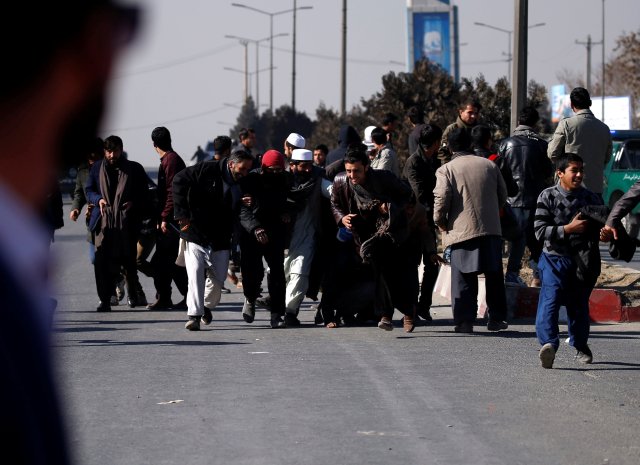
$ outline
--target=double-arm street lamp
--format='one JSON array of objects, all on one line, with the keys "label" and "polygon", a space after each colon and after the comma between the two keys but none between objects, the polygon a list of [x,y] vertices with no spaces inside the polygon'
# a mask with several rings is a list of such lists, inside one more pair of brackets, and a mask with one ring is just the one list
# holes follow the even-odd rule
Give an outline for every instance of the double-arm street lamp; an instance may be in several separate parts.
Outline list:
[{"label": "double-arm street lamp", "polygon": [[[275,12],[268,12],[254,7],[239,3],[233,3],[230,5],[237,7],[246,9],[269,16],[270,20],[270,34],[269,38],[270,42],[270,99],[269,108],[271,112],[273,109],[273,37],[273,17],[276,16],[300,10],[306,10],[314,8],[309,6],[296,7],[296,0],[294,0],[294,8],[284,10]],[[295,110],[295,54],[296,34],[295,15],[294,13],[293,36],[293,59],[292,84],[293,88],[292,97],[292,106]]]},{"label": "double-arm street lamp", "polygon": [[[270,68],[259,70],[259,42],[270,41],[274,38],[281,37],[290,35],[287,33],[280,33],[275,35],[261,39],[256,40],[254,39],[250,39],[233,35],[225,35],[226,38],[233,39],[237,40],[243,45],[249,42],[254,43],[256,48],[256,54],[255,73],[257,74],[256,79],[256,108],[260,108],[259,85],[259,73]],[[245,64],[245,74],[250,74],[246,68],[246,61]],[[245,91],[245,101],[248,96]]]},{"label": "double-arm street lamp", "polygon": [[[512,53],[511,49],[512,45],[512,39],[511,41],[513,31],[490,25],[485,23],[479,22],[474,22],[474,24],[480,26],[485,27],[499,31],[508,34],[507,60],[508,70],[507,76],[508,82],[511,82],[511,69]],[[544,26],[546,23],[543,22],[528,26],[529,29],[537,27]]]}]

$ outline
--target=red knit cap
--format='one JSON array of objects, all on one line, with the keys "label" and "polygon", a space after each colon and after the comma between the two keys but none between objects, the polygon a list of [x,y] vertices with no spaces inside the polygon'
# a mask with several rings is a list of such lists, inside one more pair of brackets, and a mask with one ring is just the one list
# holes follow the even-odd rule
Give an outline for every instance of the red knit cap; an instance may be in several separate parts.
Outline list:
[{"label": "red knit cap", "polygon": [[283,154],[276,150],[269,150],[263,154],[262,159],[262,167],[279,167],[284,169],[285,165],[285,158]]}]

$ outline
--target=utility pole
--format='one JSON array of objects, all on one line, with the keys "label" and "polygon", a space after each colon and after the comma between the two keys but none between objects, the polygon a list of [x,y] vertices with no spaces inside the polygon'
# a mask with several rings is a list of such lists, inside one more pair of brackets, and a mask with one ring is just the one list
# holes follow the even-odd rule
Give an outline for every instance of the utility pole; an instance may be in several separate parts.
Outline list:
[{"label": "utility pole", "polygon": [[295,92],[296,70],[296,27],[297,5],[297,0],[293,0],[293,48],[292,46],[293,51],[292,56],[293,54],[292,63],[292,109],[295,113]]},{"label": "utility pole", "polygon": [[515,0],[514,11],[515,11],[514,24],[514,33],[515,43],[513,59],[513,73],[511,107],[511,133],[516,129],[518,120],[518,115],[526,103],[527,89],[527,61],[528,39],[528,0]]},{"label": "utility pole", "polygon": [[343,117],[346,115],[346,65],[347,43],[347,0],[343,0],[342,31],[342,46],[341,69],[341,113]]},{"label": "utility pole", "polygon": [[588,36],[586,42],[581,42],[577,40],[574,42],[577,44],[586,46],[587,55],[586,80],[586,88],[591,91],[591,57],[592,46],[601,44],[603,42],[592,42],[590,34]]},{"label": "utility pole", "polygon": [[603,123],[605,119],[605,94],[606,96],[605,89],[605,0],[602,0],[602,61],[602,114],[601,116]]}]

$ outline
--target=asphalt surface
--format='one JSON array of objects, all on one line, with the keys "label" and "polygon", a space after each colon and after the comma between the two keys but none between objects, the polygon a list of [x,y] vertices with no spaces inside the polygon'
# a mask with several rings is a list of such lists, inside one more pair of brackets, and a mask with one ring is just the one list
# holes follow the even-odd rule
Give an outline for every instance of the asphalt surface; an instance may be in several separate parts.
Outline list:
[{"label": "asphalt surface", "polygon": [[[314,325],[308,301],[301,312],[302,328],[269,329],[268,312],[259,312],[253,325],[244,324],[240,313],[242,293],[227,282],[232,291],[214,313],[214,322],[197,333],[184,330],[186,314],[179,311],[151,312],[141,308],[115,307],[111,314],[95,313],[97,301],[92,268],[88,261],[84,227],[67,220],[52,248],[57,260],[58,309],[54,342],[61,395],[67,420],[71,447],[78,464],[508,464],[640,464],[640,324],[594,325],[590,342],[594,355],[594,365],[579,365],[570,347],[562,344],[553,371],[540,368],[534,328],[528,321],[512,323],[509,330],[495,334],[478,325],[473,336],[453,333],[450,306],[439,300],[433,325],[418,327],[413,334],[405,334],[399,326],[387,333],[372,326],[329,329]],[[154,295],[152,280],[141,278],[149,301]]]}]

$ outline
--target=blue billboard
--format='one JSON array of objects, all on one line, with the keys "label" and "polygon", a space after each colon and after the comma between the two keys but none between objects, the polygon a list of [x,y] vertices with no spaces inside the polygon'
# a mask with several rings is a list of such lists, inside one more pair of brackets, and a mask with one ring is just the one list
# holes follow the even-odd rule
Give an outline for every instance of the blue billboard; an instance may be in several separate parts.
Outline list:
[{"label": "blue billboard", "polygon": [[451,73],[450,16],[449,12],[413,12],[413,62],[426,58],[431,61],[438,64]]}]

